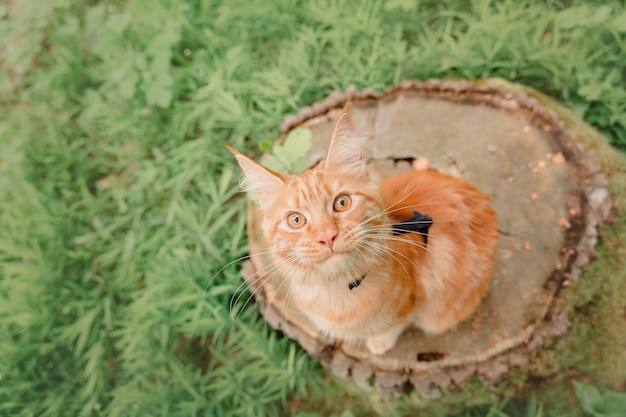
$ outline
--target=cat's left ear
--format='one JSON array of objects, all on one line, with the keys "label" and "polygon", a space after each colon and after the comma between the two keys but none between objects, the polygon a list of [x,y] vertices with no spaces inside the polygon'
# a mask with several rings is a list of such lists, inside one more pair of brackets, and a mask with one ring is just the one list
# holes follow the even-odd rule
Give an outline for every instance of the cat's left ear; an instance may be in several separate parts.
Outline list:
[{"label": "cat's left ear", "polygon": [[279,174],[262,166],[230,146],[226,145],[229,151],[234,155],[243,171],[246,179],[244,188],[249,188],[256,193],[259,199],[259,203],[262,209],[268,209],[275,198],[283,188],[285,184],[282,176]]},{"label": "cat's left ear", "polygon": [[360,179],[366,177],[366,165],[361,152],[361,142],[354,127],[349,111],[349,104],[347,104],[337,122],[333,132],[325,165],[327,169],[335,169]]}]

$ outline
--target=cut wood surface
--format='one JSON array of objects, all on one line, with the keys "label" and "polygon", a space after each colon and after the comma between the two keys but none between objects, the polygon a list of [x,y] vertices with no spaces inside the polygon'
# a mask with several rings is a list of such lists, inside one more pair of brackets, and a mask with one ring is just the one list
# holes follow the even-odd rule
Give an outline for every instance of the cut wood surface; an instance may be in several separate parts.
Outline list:
[{"label": "cut wood surface", "polygon": [[545,338],[564,335],[570,325],[561,306],[561,293],[578,275],[591,258],[597,239],[597,225],[611,212],[605,178],[589,151],[593,146],[592,140],[570,130],[556,114],[539,100],[541,96],[531,90],[499,80],[478,83],[429,81],[425,83],[404,83],[383,93],[350,89],[345,94],[335,93],[326,100],[304,109],[283,124],[284,134],[297,126],[309,128],[313,134],[313,146],[308,155],[311,167],[325,156],[334,124],[346,100],[352,100],[352,114],[357,131],[365,138],[365,155],[373,171],[381,178],[412,169],[412,162],[428,159],[430,168],[463,178],[491,196],[501,232],[493,279],[487,296],[476,313],[454,330],[438,336],[427,336],[417,329],[406,330],[394,348],[383,355],[371,355],[363,345],[351,345],[326,339],[303,317],[295,303],[286,301],[287,285],[281,285],[285,277],[264,273],[272,262],[267,254],[267,244],[260,230],[260,214],[253,202],[248,204],[248,226],[251,260],[244,264],[242,273],[254,292],[261,311],[270,324],[298,342],[312,355],[331,367],[335,373],[353,378],[358,384],[369,385],[373,380],[378,389],[394,394],[416,389],[426,396],[462,385],[475,374],[486,382],[496,382],[507,376],[512,367],[524,365],[531,350],[541,345]]}]

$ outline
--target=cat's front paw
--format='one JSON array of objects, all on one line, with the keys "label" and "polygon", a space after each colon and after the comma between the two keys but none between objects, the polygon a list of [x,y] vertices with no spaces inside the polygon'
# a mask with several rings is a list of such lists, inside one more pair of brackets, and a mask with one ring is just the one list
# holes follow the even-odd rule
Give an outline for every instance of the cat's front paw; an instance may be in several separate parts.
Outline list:
[{"label": "cat's front paw", "polygon": [[366,345],[369,351],[373,354],[379,355],[383,354],[392,348],[396,343],[398,335],[394,334],[395,335],[386,335],[369,338],[366,341]]}]

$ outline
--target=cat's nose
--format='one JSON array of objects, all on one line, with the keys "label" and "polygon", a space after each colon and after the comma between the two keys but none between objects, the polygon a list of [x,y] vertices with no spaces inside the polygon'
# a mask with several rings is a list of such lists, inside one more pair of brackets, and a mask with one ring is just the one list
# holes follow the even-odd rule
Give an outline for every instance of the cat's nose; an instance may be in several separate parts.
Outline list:
[{"label": "cat's nose", "polygon": [[335,238],[336,238],[337,234],[337,230],[333,229],[328,229],[326,230],[325,230],[319,234],[316,240],[320,243],[325,245],[328,246],[331,251],[334,251],[333,247]]}]

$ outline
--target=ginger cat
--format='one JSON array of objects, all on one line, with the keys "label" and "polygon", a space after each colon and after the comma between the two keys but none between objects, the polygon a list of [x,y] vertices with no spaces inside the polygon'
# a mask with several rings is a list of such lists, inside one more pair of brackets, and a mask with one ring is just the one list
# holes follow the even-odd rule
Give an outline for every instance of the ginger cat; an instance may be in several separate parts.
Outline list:
[{"label": "ginger cat", "polygon": [[498,239],[496,218],[488,197],[463,180],[432,171],[415,171],[393,176],[377,184],[371,180],[361,153],[360,142],[348,111],[344,109],[335,127],[326,159],[302,174],[282,175],[267,169],[229,147],[243,170],[248,187],[256,192],[263,215],[262,227],[276,266],[289,285],[289,297],[320,331],[336,339],[353,342],[364,341],[370,353],[381,354],[391,349],[404,329],[413,325],[430,334],[438,334],[454,327],[476,309],[489,286]]}]

